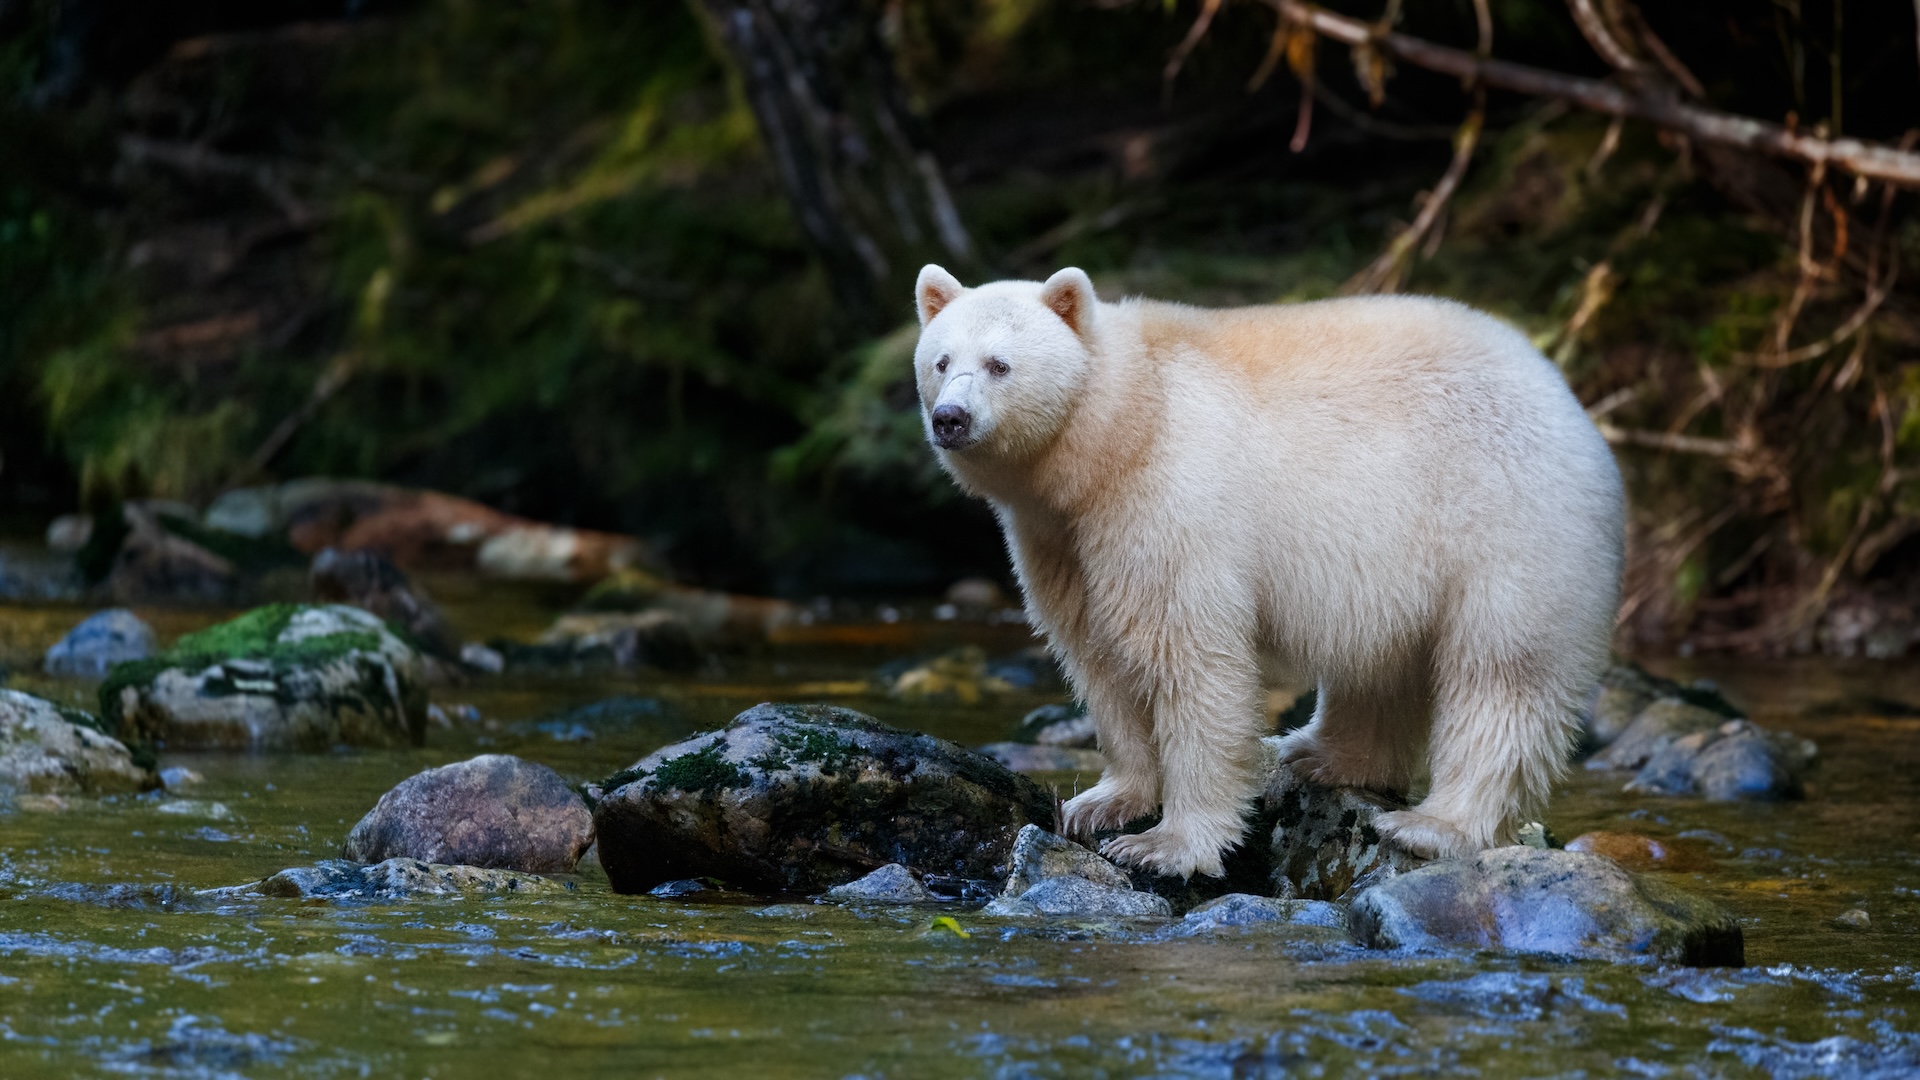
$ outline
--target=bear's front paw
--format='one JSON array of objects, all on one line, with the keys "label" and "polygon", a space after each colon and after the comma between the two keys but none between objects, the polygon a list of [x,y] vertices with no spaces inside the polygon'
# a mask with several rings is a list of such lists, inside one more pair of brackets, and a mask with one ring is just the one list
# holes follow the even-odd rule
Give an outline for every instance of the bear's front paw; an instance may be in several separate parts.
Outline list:
[{"label": "bear's front paw", "polygon": [[1223,852],[1228,844],[1197,839],[1179,831],[1171,831],[1165,822],[1141,833],[1112,838],[1102,845],[1101,853],[1117,863],[1139,867],[1163,875],[1186,879],[1196,873],[1213,877],[1224,877]]},{"label": "bear's front paw", "polygon": [[1158,807],[1153,794],[1133,790],[1104,778],[1095,786],[1067,801],[1062,808],[1063,829],[1069,836],[1089,836],[1101,830],[1118,828],[1138,818],[1152,813]]},{"label": "bear's front paw", "polygon": [[1474,854],[1485,846],[1474,842],[1466,833],[1452,823],[1416,810],[1403,810],[1379,814],[1372,822],[1376,831],[1389,842],[1417,855],[1428,858],[1455,858]]}]

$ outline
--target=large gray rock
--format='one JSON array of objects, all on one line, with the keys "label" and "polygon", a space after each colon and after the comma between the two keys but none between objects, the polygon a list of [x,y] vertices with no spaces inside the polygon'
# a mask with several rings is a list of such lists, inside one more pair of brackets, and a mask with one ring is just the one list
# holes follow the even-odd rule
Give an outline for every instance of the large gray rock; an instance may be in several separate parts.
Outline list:
[{"label": "large gray rock", "polygon": [[426,694],[421,681],[421,656],[376,616],[350,606],[272,605],[180,640],[172,650],[152,659],[116,665],[99,691],[102,715],[128,738],[161,743],[172,749],[197,748],[322,750],[333,745],[396,746],[421,743],[426,725]]},{"label": "large gray rock", "polygon": [[258,896],[291,899],[375,902],[397,902],[436,898],[563,894],[569,890],[567,885],[538,875],[462,865],[432,864],[413,859],[395,858],[370,866],[339,860],[324,860],[314,866],[288,868],[254,884],[203,891],[202,896],[215,900],[234,900]]},{"label": "large gray rock", "polygon": [[1650,673],[1635,663],[1613,664],[1602,674],[1582,715],[1584,743],[1587,749],[1597,749],[1614,743],[1648,707],[1660,701],[1682,703],[1705,709],[1728,719],[1739,718],[1744,714],[1709,684],[1685,685]]},{"label": "large gray rock", "polygon": [[161,786],[153,770],[137,762],[126,745],[94,728],[90,716],[17,691],[0,690],[0,788],[31,794],[97,794],[145,791]]},{"label": "large gray rock", "polygon": [[1733,916],[1713,903],[1650,878],[1641,877],[1598,855],[1517,846],[1490,850],[1470,858],[1441,861],[1412,871],[1358,894],[1351,907],[1352,931],[1361,944],[1376,948],[1463,947],[1507,952],[1621,960],[1649,960],[1698,966],[1738,966],[1743,963],[1742,933]]},{"label": "large gray rock", "polygon": [[1699,796],[1712,801],[1775,801],[1803,796],[1805,773],[1818,755],[1813,743],[1787,732],[1767,730],[1744,720],[1730,720],[1711,730],[1695,732],[1666,742],[1658,748],[1624,789],[1629,792],[1676,796]]},{"label": "large gray rock", "polygon": [[599,857],[616,892],[639,893],[667,880],[712,876],[745,890],[816,893],[849,882],[886,863],[901,863],[920,873],[976,879],[998,878],[1021,825],[1054,821],[1056,802],[1049,790],[951,742],[892,728],[851,710],[826,706],[766,704],[740,714],[728,727],[661,749],[603,783],[595,811]]},{"label": "large gray rock", "polygon": [[572,872],[593,839],[592,815],[584,799],[551,768],[508,755],[486,755],[417,773],[386,793],[350,833],[342,850],[346,859],[373,864],[399,856],[430,863],[458,864],[539,873]]},{"label": "large gray rock", "polygon": [[96,678],[103,678],[114,663],[148,659],[156,649],[153,629],[127,609],[108,609],[91,615],[76,626],[46,653],[42,666],[48,674]]}]

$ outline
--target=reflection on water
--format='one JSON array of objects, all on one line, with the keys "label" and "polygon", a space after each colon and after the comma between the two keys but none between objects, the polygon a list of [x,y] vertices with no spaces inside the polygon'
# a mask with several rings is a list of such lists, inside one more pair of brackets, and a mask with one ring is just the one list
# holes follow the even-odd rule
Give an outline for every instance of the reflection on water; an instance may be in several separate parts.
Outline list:
[{"label": "reflection on water", "polygon": [[[557,896],[358,907],[273,900],[216,908],[193,893],[336,855],[349,827],[389,786],[419,769],[491,750],[521,754],[579,780],[594,779],[765,698],[821,696],[970,745],[1002,738],[1035,696],[972,709],[899,704],[851,692],[877,663],[929,642],[895,633],[879,646],[793,649],[686,678],[516,677],[440,689],[435,698],[454,719],[415,750],[272,757],[167,755],[204,779],[169,795],[68,801],[0,812],[0,1073],[10,1078],[102,1073],[169,1076],[495,1075],[930,1076],[1240,1076],[1394,1074],[1915,1075],[1920,1060],[1920,723],[1893,703],[1920,700],[1920,680],[1905,670],[1813,664],[1705,667],[1674,674],[1717,677],[1757,718],[1816,739],[1825,758],[1804,804],[1733,806],[1622,796],[1618,779],[1574,774],[1549,818],[1562,838],[1602,827],[1678,841],[1694,858],[1677,882],[1728,905],[1746,924],[1748,969],[1699,971],[1453,955],[1385,956],[1308,926],[1176,939],[1155,926],[1063,923],[1023,928],[960,913],[968,938],[935,926],[928,911],[851,911],[777,897],[700,902],[615,896],[591,870]],[[88,689],[31,675],[34,657],[85,612],[0,607],[0,657],[17,687],[84,704]],[[478,591],[449,605],[465,634],[532,636],[547,614],[525,600]],[[167,639],[216,615],[148,613]],[[1838,928],[1832,919],[1854,907],[1870,914],[1866,930]],[[559,710],[616,696],[627,701],[554,721]],[[997,631],[991,647],[1017,646],[1016,631]]]}]

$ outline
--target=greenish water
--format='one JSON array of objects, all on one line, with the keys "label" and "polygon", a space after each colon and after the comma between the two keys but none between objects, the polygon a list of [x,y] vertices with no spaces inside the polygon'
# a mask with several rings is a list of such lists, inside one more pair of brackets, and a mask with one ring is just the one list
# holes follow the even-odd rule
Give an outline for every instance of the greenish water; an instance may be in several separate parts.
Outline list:
[{"label": "greenish water", "polygon": [[[472,705],[479,718],[432,730],[425,749],[298,756],[166,755],[205,779],[167,795],[0,810],[0,1076],[861,1076],[1698,1075],[1913,1076],[1920,1064],[1920,721],[1875,698],[1920,701],[1920,679],[1906,669],[1812,663],[1672,671],[1716,678],[1760,720],[1815,738],[1825,757],[1804,804],[1732,806],[1622,796],[1619,778],[1575,773],[1548,818],[1563,839],[1601,827],[1674,840],[1692,862],[1672,879],[1728,905],[1745,922],[1748,968],[1704,971],[1457,955],[1369,954],[1330,932],[1301,927],[1181,939],[1157,923],[1016,925],[956,912],[961,938],[924,911],[834,909],[793,897],[696,901],[617,896],[589,869],[564,896],[357,906],[276,900],[215,907],[191,894],[336,855],[348,829],[390,785],[422,768],[488,751],[516,752],[578,779],[601,777],[659,746],[769,698],[823,698],[973,745],[1001,737],[1038,696],[976,708],[910,707],[846,691],[878,662],[929,642],[896,631],[893,646],[793,648],[691,677],[667,679],[546,678],[480,681],[435,692],[442,706]],[[0,607],[0,662],[15,669],[13,686],[84,703],[88,688],[21,673],[83,611]],[[473,594],[452,605],[466,634],[531,634],[546,618],[525,599]],[[657,700],[631,727],[582,733],[537,723],[559,709],[616,695]],[[209,614],[160,614],[163,639],[205,623]],[[1852,907],[1871,914],[1867,931],[1839,930],[1829,920]],[[1064,791],[1093,777],[1058,776]]]}]

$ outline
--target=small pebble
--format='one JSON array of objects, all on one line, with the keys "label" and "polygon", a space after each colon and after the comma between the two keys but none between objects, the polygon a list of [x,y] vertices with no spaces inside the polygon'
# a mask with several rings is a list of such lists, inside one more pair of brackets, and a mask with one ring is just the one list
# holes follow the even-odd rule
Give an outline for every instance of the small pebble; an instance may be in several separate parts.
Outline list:
[{"label": "small pebble", "polygon": [[1865,910],[1856,908],[1847,910],[1833,919],[1833,924],[1838,928],[1846,930],[1867,930],[1870,926],[1870,916]]}]

